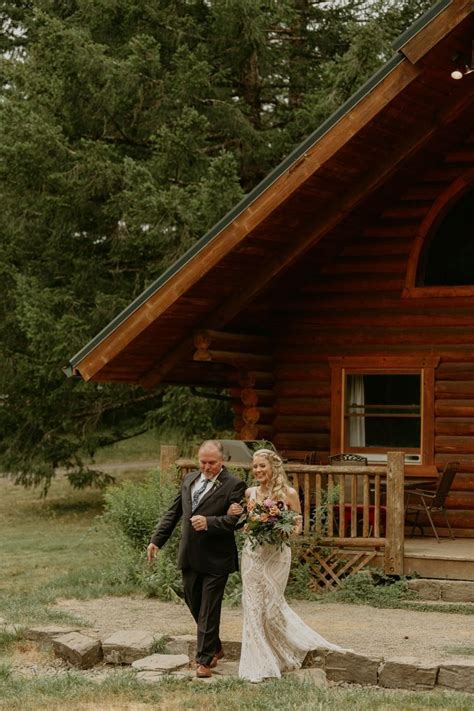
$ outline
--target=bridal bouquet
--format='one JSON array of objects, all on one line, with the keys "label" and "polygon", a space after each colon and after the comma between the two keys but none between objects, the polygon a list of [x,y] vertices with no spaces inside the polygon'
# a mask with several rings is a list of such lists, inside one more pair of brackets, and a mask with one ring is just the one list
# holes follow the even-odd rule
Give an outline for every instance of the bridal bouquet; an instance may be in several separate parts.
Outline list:
[{"label": "bridal bouquet", "polygon": [[267,498],[261,503],[251,500],[243,504],[244,510],[239,519],[239,523],[244,523],[243,529],[253,550],[259,545],[268,544],[274,544],[281,548],[285,545],[290,545],[289,539],[298,522],[299,514],[289,509],[283,501],[277,501]]}]

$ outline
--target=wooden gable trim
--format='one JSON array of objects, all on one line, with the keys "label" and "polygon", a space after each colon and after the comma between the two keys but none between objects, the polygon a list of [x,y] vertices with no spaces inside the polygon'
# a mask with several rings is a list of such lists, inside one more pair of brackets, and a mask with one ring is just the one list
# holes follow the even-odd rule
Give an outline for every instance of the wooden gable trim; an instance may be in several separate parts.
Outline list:
[{"label": "wooden gable trim", "polygon": [[451,297],[474,296],[474,285],[458,286],[416,286],[416,279],[420,257],[427,240],[450,208],[474,183],[474,170],[470,169],[463,175],[457,179],[444,191],[440,194],[423,220],[415,238],[408,261],[405,286],[402,297],[409,298],[428,298]]},{"label": "wooden gable trim", "polygon": [[424,28],[399,48],[409,61],[415,64],[472,12],[474,11],[474,0],[454,0]]}]

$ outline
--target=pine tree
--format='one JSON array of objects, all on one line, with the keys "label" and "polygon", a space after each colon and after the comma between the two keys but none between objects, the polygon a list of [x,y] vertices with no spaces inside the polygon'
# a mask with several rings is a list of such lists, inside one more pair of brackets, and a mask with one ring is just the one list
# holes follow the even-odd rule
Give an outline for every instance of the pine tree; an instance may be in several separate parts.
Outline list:
[{"label": "pine tree", "polygon": [[419,0],[375,4],[358,0],[341,0],[331,3],[320,0],[134,0],[19,0],[1,4],[2,38],[0,124],[1,211],[0,216],[0,463],[25,484],[48,483],[58,466],[67,467],[75,485],[104,481],[98,473],[88,471],[82,461],[105,441],[131,435],[147,426],[147,414],[161,406],[161,394],[133,388],[67,381],[60,367],[225,213],[386,58],[388,44],[426,4]]}]

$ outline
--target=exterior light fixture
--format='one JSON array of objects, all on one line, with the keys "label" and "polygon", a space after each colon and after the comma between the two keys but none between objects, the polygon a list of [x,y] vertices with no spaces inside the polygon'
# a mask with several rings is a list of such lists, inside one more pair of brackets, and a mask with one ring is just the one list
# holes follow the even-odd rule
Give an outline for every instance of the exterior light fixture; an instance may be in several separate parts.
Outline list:
[{"label": "exterior light fixture", "polygon": [[452,58],[455,67],[451,73],[451,78],[455,80],[461,80],[465,76],[469,74],[474,72],[474,39],[471,46],[471,56],[470,63],[468,63],[464,54],[458,51]]}]

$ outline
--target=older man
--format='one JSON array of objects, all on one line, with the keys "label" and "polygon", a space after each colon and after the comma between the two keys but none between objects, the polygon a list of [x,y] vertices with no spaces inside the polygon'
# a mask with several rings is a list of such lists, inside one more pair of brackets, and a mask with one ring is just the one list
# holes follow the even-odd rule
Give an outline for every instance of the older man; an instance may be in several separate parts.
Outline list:
[{"label": "older man", "polygon": [[197,634],[196,675],[203,678],[212,676],[212,669],[224,655],[219,635],[222,598],[229,573],[238,570],[238,558],[234,535],[235,525],[239,517],[226,514],[230,505],[243,499],[246,486],[242,480],[234,476],[224,467],[222,446],[218,441],[208,440],[201,445],[198,456],[200,470],[189,473],[183,480],[180,492],[157,526],[147,550],[148,561],[152,562],[156,554],[169,538],[182,516],[182,534],[178,556],[178,564],[182,571],[185,600],[197,624]]}]

